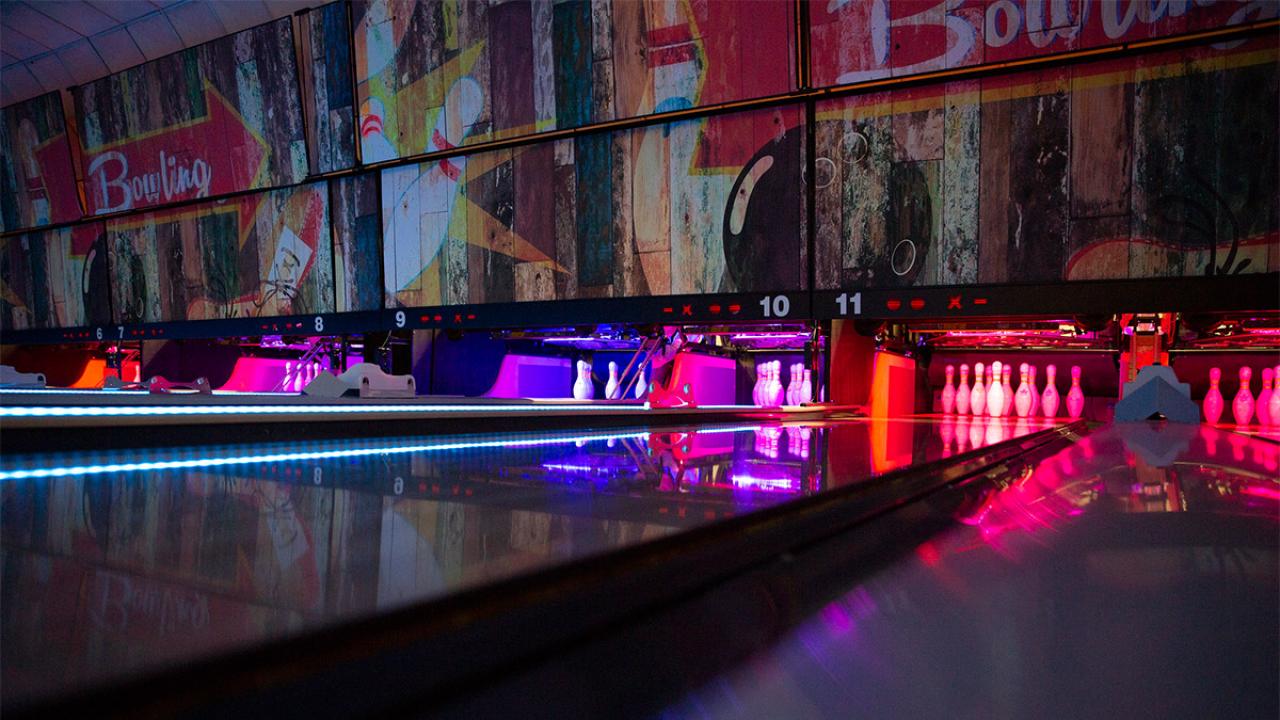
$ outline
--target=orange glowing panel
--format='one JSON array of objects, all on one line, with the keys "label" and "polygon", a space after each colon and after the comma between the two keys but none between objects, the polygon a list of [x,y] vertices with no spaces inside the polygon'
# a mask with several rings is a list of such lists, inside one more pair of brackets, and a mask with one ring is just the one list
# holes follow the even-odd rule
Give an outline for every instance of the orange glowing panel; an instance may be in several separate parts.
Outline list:
[{"label": "orange glowing panel", "polygon": [[105,378],[106,370],[106,363],[104,359],[94,358],[90,358],[86,364],[82,373],[78,379],[69,386],[76,389],[98,388],[102,386]]}]

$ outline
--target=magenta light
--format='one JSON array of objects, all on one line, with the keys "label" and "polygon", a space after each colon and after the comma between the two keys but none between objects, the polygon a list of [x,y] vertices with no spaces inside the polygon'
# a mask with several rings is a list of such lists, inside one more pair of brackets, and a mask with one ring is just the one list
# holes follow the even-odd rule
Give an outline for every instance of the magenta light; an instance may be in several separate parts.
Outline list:
[{"label": "magenta light", "polygon": [[768,333],[763,332],[759,333],[747,333],[735,334],[731,337],[735,340],[771,340],[789,338],[807,338],[810,334],[803,332],[786,332]]},{"label": "magenta light", "polygon": [[1280,501],[1280,490],[1268,487],[1252,485],[1247,485],[1240,490],[1244,494],[1272,500]]},{"label": "magenta light", "polygon": [[735,474],[731,477],[732,484],[737,488],[776,492],[777,491],[794,491],[796,482],[787,478],[757,478],[749,475]]}]

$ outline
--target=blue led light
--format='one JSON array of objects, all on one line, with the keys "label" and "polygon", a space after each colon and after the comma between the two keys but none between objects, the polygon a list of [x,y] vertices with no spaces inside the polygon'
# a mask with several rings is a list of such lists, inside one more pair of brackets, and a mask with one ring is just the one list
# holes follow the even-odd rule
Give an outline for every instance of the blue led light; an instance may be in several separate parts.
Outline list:
[{"label": "blue led light", "polygon": [[[297,451],[219,456],[213,455],[141,462],[102,463],[6,470],[0,471],[0,481],[34,479],[149,471],[218,467],[223,466],[333,459],[477,449],[505,449],[561,445],[590,442],[629,439],[640,440],[649,438],[649,431],[621,433],[599,433],[586,435],[494,440],[475,440],[406,445],[386,445],[318,451]],[[754,426],[715,428],[713,432],[742,432],[753,430]]]}]

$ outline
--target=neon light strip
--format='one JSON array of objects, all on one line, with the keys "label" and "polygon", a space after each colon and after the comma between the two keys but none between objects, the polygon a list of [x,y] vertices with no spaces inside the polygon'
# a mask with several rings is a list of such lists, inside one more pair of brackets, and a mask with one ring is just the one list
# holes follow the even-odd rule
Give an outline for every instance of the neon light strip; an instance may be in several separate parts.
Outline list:
[{"label": "neon light strip", "polygon": [[[124,407],[119,406],[13,407],[0,408],[0,418],[121,417],[243,415],[366,414],[380,413],[439,414],[474,412],[555,412],[591,410],[617,412],[636,412],[640,406],[628,405],[406,405],[257,405],[164,406]],[[714,410],[756,410],[755,406],[723,405],[709,405],[691,409]]]},{"label": "neon light strip", "polygon": [[[72,388],[0,388],[0,395],[8,393],[21,394],[120,396],[144,396],[153,395],[147,390],[76,389]],[[246,391],[214,390],[212,394],[216,396],[248,396],[271,397],[298,397],[301,393],[293,392],[262,392]],[[166,395],[198,395],[197,391],[180,388]]]},{"label": "neon light strip", "polygon": [[[382,446],[322,451],[302,451],[218,457],[189,458],[178,460],[99,464],[0,471],[0,481],[162,470],[184,469],[328,459],[363,457],[377,455],[395,455],[460,450],[500,448],[505,449],[572,444],[625,439],[648,439],[650,434],[646,432],[599,434],[567,437],[495,440],[489,441],[464,441],[403,446]],[[754,426],[718,428],[714,432],[743,432],[754,430]]]}]

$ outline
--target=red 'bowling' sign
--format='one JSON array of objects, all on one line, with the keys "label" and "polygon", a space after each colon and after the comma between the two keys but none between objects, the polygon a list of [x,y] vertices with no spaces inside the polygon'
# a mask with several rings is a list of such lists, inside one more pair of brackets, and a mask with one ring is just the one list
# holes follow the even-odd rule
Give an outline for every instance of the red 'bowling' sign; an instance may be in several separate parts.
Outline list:
[{"label": "red 'bowling' sign", "polygon": [[1219,28],[1274,18],[1280,13],[1280,2],[1270,0],[810,0],[813,75],[815,85],[831,85],[1072,51]]},{"label": "red 'bowling' sign", "polygon": [[229,193],[259,186],[269,151],[263,139],[247,125],[239,113],[206,81],[204,90],[207,112],[205,116],[85,151],[85,182],[90,214],[101,214]]}]

